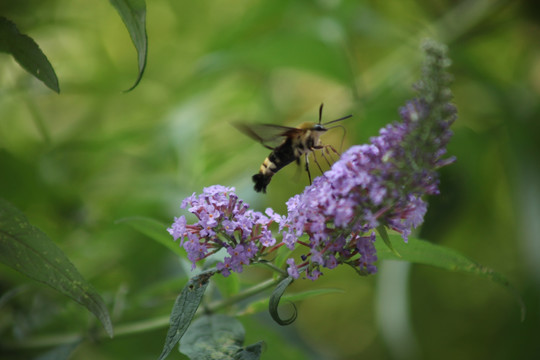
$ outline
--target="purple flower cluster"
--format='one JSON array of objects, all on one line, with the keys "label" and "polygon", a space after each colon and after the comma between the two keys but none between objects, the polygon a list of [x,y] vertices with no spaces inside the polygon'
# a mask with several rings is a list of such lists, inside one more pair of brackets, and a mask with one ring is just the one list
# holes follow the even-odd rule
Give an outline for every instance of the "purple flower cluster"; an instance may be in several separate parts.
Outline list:
[{"label": "purple flower cluster", "polygon": [[[168,230],[175,240],[181,238],[180,245],[187,251],[188,259],[192,262],[194,268],[196,262],[225,247],[229,255],[225,257],[223,262],[219,262],[216,267],[224,276],[228,276],[231,271],[242,272],[243,266],[249,264],[262,255],[265,249],[274,245],[276,241],[268,227],[273,220],[260,213],[249,209],[249,205],[238,199],[234,192],[234,188],[230,188],[219,185],[215,185],[204,189],[200,196],[193,195],[183,200],[181,207],[186,208],[199,219],[194,225],[187,225],[185,216],[176,217],[174,222]],[[273,217],[277,216],[271,212]]]},{"label": "purple flower cluster", "polygon": [[[451,94],[447,87],[449,78],[443,69],[448,65],[443,48],[430,43],[426,48],[428,58],[422,81],[417,85],[420,97],[407,103],[400,111],[402,121],[393,123],[380,130],[379,136],[371,138],[370,144],[353,146],[322,176],[318,178],[301,194],[295,196],[288,201],[288,216],[279,223],[283,229],[283,242],[292,250],[299,243],[307,247],[308,251],[302,257],[299,265],[292,259],[288,260],[288,274],[296,278],[305,270],[307,278],[316,279],[321,275],[321,267],[332,269],[339,264],[346,263],[355,267],[360,274],[374,273],[377,269],[373,264],[377,259],[374,243],[375,237],[374,230],[379,226],[388,227],[402,234],[405,241],[413,228],[421,224],[428,205],[421,197],[438,193],[438,174],[435,170],[455,160],[441,158],[446,152],[445,147],[452,134],[449,128],[456,118],[456,109],[449,104]],[[304,233],[310,238],[306,241],[300,240]]]},{"label": "purple flower cluster", "polygon": [[[449,64],[443,47],[432,42],[425,45],[426,57],[422,79],[416,86],[419,96],[400,109],[401,121],[390,124],[380,130],[379,135],[370,139],[370,143],[351,147],[323,176],[316,178],[304,192],[289,199],[287,216],[280,216],[268,208],[265,215],[253,211],[234,194],[234,189],[217,185],[205,189],[199,197],[194,194],[183,201],[181,206],[197,216],[198,222],[189,226],[184,216],[177,218],[168,230],[175,240],[179,238],[193,264],[224,247],[229,255],[216,266],[225,277],[232,271],[241,272],[244,265],[250,264],[269,252],[284,245],[292,250],[300,246],[306,250],[298,263],[292,258],[287,260],[289,275],[297,279],[303,271],[308,279],[316,280],[322,273],[322,268],[332,269],[341,264],[350,264],[362,275],[376,272],[375,228],[387,227],[401,233],[406,242],[412,230],[421,224],[428,206],[423,198],[427,195],[438,194],[438,178],[437,169],[454,161],[454,158],[443,158],[452,133],[449,128],[456,118],[456,109],[450,102],[452,96],[448,86],[450,79],[445,69]],[[282,240],[278,245],[268,227],[273,222],[278,222]]]}]

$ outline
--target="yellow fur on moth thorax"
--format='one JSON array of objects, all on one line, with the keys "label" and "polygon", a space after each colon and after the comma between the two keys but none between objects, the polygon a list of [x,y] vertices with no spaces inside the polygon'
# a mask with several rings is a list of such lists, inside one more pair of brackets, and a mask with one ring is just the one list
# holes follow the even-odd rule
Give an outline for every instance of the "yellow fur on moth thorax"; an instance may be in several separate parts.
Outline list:
[{"label": "yellow fur on moth thorax", "polygon": [[310,128],[293,140],[294,144],[293,147],[295,155],[298,158],[307,153],[313,151],[315,147],[321,146],[320,135],[324,132]]},{"label": "yellow fur on moth thorax", "polygon": [[315,128],[316,123],[312,122],[304,122],[297,126],[298,129],[306,130],[310,130]]},{"label": "yellow fur on moth thorax", "polygon": [[[310,128],[295,136],[292,136],[284,140],[280,145],[275,148],[269,156],[265,158],[259,169],[259,173],[267,177],[271,177],[272,176],[283,167],[294,161],[299,161],[300,157],[312,151],[317,147],[320,146],[320,136],[323,131],[314,130]],[[306,124],[312,126],[314,123],[305,123],[300,126]]]}]

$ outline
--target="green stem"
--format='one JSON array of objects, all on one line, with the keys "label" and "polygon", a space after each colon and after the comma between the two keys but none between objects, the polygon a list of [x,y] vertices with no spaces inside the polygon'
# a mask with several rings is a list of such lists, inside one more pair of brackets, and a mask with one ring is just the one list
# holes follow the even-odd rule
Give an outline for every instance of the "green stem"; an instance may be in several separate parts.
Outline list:
[{"label": "green stem", "polygon": [[[281,276],[276,278],[270,279],[263,282],[245,290],[229,298],[223,300],[217,301],[208,305],[205,310],[209,312],[215,312],[221,309],[242,301],[248,298],[264,291],[278,284],[285,277]],[[201,310],[201,308],[198,309]]]},{"label": "green stem", "polygon": [[[84,337],[84,335],[77,333],[59,333],[25,338],[24,342],[8,341],[0,341],[0,348],[16,350],[17,349],[26,349],[52,347],[72,343]],[[270,279],[242,291],[232,297],[211,303],[207,307],[201,306],[197,311],[196,316],[200,316],[203,312],[215,312],[253,296],[273,287],[283,279],[283,275],[278,277]],[[151,331],[169,326],[169,315],[116,325],[114,330],[115,338]],[[87,337],[96,340],[103,341],[109,339],[108,335],[103,331],[99,331],[98,333]]]},{"label": "green stem", "polygon": [[258,263],[269,268],[275,272],[279,274],[284,277],[287,277],[288,275],[286,271],[276,266],[272,263],[265,261],[260,261]]}]

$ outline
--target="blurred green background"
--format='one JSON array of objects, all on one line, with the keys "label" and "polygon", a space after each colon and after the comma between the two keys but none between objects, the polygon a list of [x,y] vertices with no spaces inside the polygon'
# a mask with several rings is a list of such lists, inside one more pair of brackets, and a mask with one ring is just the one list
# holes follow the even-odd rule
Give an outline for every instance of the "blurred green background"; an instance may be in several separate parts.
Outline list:
[{"label": "blurred green background", "polygon": [[[540,357],[540,47],[540,8],[536,1],[364,1],[330,0],[308,1],[190,1],[154,0],[147,2],[148,62],[143,80],[135,90],[124,94],[136,79],[137,61],[135,50],[119,16],[107,1],[25,1],[1,1],[0,12],[38,43],[56,70],[62,92],[58,96],[28,74],[7,55],[0,53],[0,195],[22,210],[32,223],[50,236],[107,300],[115,325],[167,315],[185,279],[175,255],[117,220],[131,216],[148,216],[168,224],[183,212],[179,208],[181,199],[214,183],[235,187],[239,196],[259,211],[269,206],[284,214],[286,200],[307,185],[306,175],[291,166],[274,177],[266,196],[253,192],[250,178],[269,151],[231,127],[233,121],[294,125],[316,119],[319,103],[325,102],[324,119],[331,120],[351,113],[355,116],[344,123],[347,130],[344,147],[365,142],[387,123],[398,119],[398,107],[414,95],[410,87],[420,74],[422,39],[429,37],[448,44],[455,80],[453,89],[459,113],[449,150],[459,161],[441,171],[441,196],[431,198],[428,214],[419,236],[455,250],[506,275],[523,296],[529,313],[521,323],[518,304],[504,288],[478,277],[397,263],[381,264],[377,275],[361,279],[350,268],[328,271],[318,282],[298,281],[290,291],[328,287],[343,289],[340,293],[313,298],[298,304],[299,318],[291,328],[274,325],[267,313],[241,317],[247,331],[247,344],[264,339],[268,345],[262,359],[530,359]],[[0,264],[0,292],[21,291],[0,308],[0,338],[11,338],[85,330],[91,318],[83,308]],[[159,356],[167,328],[163,328],[95,343],[87,342],[74,352],[73,359],[150,359]],[[241,276],[244,283],[256,283],[269,274],[249,269]],[[39,348],[27,353],[3,348],[5,358],[22,359],[40,352]],[[323,140],[339,147],[342,134],[338,129]],[[177,352],[168,358],[182,359]]]}]

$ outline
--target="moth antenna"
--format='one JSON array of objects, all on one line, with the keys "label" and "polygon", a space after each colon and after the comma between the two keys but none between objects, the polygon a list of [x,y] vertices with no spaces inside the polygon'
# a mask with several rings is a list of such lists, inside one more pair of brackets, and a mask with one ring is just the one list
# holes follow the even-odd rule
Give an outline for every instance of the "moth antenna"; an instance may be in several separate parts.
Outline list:
[{"label": "moth antenna", "polygon": [[328,122],[323,124],[324,125],[326,125],[341,121],[349,118],[353,116],[352,115],[349,115],[345,116],[341,118],[334,120]]}]

